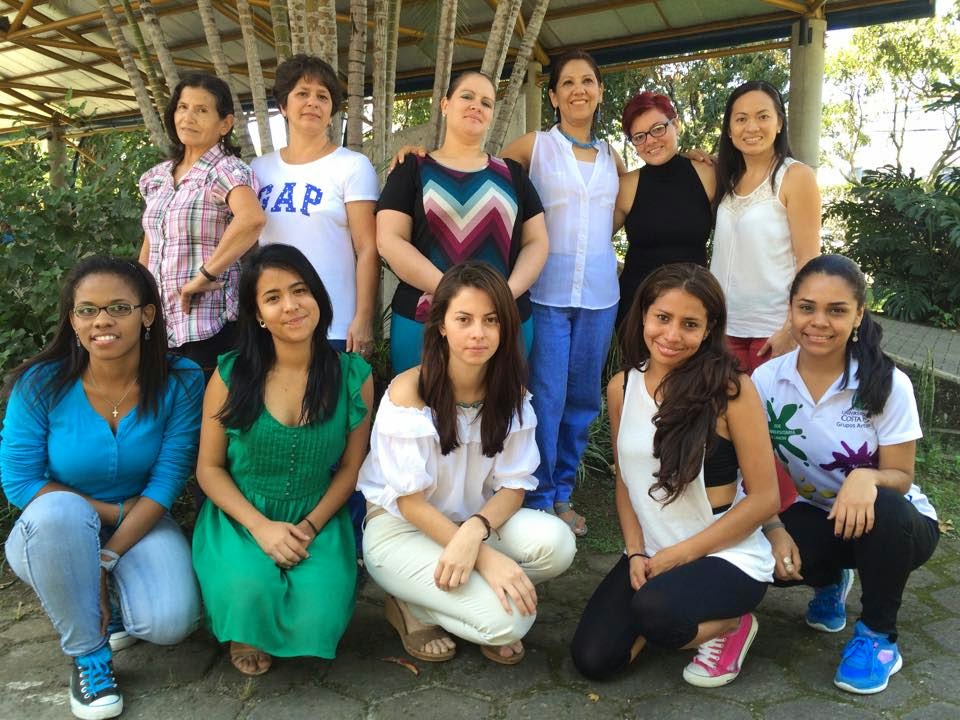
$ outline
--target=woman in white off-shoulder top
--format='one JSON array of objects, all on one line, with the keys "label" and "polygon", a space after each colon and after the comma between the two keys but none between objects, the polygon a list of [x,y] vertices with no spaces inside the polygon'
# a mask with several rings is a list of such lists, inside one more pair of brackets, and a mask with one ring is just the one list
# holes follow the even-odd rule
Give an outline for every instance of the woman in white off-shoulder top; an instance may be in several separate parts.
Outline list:
[{"label": "woman in white off-shoulder top", "polygon": [[572,563],[575,541],[564,523],[554,516],[521,508],[525,492],[537,486],[533,473],[540,462],[535,437],[536,420],[525,385],[525,364],[519,343],[519,316],[504,277],[484,262],[470,262],[448,269],[437,288],[424,334],[422,364],[396,376],[381,403],[373,430],[370,453],[362,467],[358,485],[369,503],[362,549],[369,574],[386,592],[386,618],[397,630],[407,654],[434,663],[452,658],[457,649],[451,635],[478,644],[486,658],[505,665],[519,662],[524,653],[521,640],[533,625],[537,608],[535,584],[559,575]]}]

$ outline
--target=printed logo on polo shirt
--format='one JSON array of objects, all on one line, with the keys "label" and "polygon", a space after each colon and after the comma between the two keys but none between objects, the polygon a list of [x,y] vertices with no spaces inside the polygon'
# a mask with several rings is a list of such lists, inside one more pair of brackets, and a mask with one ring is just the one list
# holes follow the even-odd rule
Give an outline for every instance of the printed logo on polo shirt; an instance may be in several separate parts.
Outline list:
[{"label": "printed logo on polo shirt", "polygon": [[271,195],[274,189],[274,184],[264,185],[257,195],[263,210],[270,213],[294,213],[298,211],[303,215],[309,217],[311,208],[320,205],[323,194],[323,190],[310,183],[305,183],[299,208],[295,207],[294,195],[300,196],[301,191],[297,190],[298,183],[292,182],[286,182],[271,205]]},{"label": "printed logo on polo shirt", "polygon": [[774,410],[773,397],[766,402],[769,433],[775,452],[783,463],[787,464],[789,461],[785,451],[802,461],[804,465],[809,465],[806,454],[800,448],[793,444],[792,439],[798,436],[802,439],[806,439],[802,429],[787,427],[789,423],[803,405],[791,404],[784,404],[779,415]]},{"label": "printed logo on polo shirt", "polygon": [[855,400],[852,406],[842,412],[840,417],[836,423],[836,428],[847,429],[861,429],[870,426],[869,417],[865,409],[861,408]]},{"label": "printed logo on polo shirt", "polygon": [[853,450],[844,440],[840,442],[844,452],[832,451],[833,462],[825,464],[819,464],[821,468],[827,471],[841,470],[846,478],[855,468],[878,468],[878,450],[871,453],[868,448],[868,443],[864,442],[857,450]]}]

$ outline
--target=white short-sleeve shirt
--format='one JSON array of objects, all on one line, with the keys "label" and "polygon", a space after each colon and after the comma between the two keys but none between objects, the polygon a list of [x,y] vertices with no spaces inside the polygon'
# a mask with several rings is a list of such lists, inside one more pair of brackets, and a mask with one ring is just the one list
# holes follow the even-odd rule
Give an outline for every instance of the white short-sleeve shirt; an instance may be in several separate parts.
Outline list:
[{"label": "white short-sleeve shirt", "polygon": [[535,436],[536,418],[527,392],[522,404],[522,421],[515,413],[501,452],[490,458],[482,453],[480,410],[458,408],[457,428],[460,445],[445,456],[441,454],[439,438],[429,406],[421,409],[394,405],[388,389],[380,403],[372,432],[370,451],[359,472],[358,488],[369,502],[382,507],[396,517],[402,517],[397,504],[398,497],[423,492],[427,501],[451,521],[462,522],[480,510],[495,492],[502,488],[533,490],[538,486],[533,474],[540,462]]},{"label": "white short-sleeve shirt", "polygon": [[340,147],[333,152],[317,160],[301,164],[288,164],[277,151],[256,159],[250,164],[261,186],[258,195],[266,217],[266,223],[259,240],[261,246],[276,243],[291,245],[303,252],[318,273],[330,297],[333,307],[333,319],[328,335],[330,339],[344,340],[356,310],[356,265],[353,244],[347,220],[346,203],[357,201],[376,201],[378,197],[378,180],[370,161],[362,154]]},{"label": "white short-sleeve shirt", "polygon": [[[799,500],[829,511],[847,475],[859,467],[878,468],[879,448],[922,438],[918,412],[911,382],[903,371],[894,368],[892,388],[882,413],[870,417],[856,401],[858,362],[851,358],[847,386],[841,389],[842,376],[825,392],[818,402],[814,402],[797,369],[798,349],[762,364],[751,376],[766,409],[769,431],[775,452],[790,474],[797,488]],[[917,485],[913,484],[906,496],[921,514],[936,520],[936,511]]]}]

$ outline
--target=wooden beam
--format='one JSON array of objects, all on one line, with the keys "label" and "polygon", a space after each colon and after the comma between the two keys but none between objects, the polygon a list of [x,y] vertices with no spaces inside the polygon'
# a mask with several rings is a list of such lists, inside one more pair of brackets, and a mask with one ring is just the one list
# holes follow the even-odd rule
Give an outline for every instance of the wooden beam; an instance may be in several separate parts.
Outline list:
[{"label": "wooden beam", "polygon": [[[34,4],[34,0],[25,0],[20,6],[14,18],[9,27],[8,32],[15,32],[23,25],[23,21]],[[8,3],[9,6],[12,3]]]},{"label": "wooden beam", "polygon": [[[4,103],[0,103],[0,109],[12,111],[15,115],[15,119],[22,119],[24,116],[42,122],[51,122],[51,118],[23,109],[22,107],[9,105]],[[19,131],[19,128],[14,128],[13,131]]]},{"label": "wooden beam", "polygon": [[[253,12],[253,18],[254,32],[257,39],[263,42],[270,48],[274,48],[274,39],[272,29],[264,20]],[[214,8],[231,21],[239,26],[239,15],[236,9],[236,4],[234,0],[231,7],[223,0],[213,0],[213,4]]]},{"label": "wooden beam", "polygon": [[0,80],[0,90],[7,88],[21,90],[28,90],[40,94],[47,94],[62,97],[69,95],[73,97],[95,97],[104,99],[136,102],[136,98],[132,95],[123,95],[103,90],[77,90],[69,88],[50,86],[34,85],[29,83],[6,80]]},{"label": "wooden beam", "polygon": [[793,0],[761,0],[763,3],[799,14],[804,15],[808,13],[808,7],[804,3]]},{"label": "wooden beam", "polygon": [[665,14],[659,2],[655,0],[653,4],[663,23],[667,28],[671,28],[672,26]]},{"label": "wooden beam", "polygon": [[[98,76],[111,81],[114,84],[120,83],[125,84],[129,82],[126,78],[121,79],[89,64],[82,63],[54,52],[42,47],[21,42],[20,45],[32,51],[58,61],[69,67],[63,69],[81,70]],[[54,70],[44,70],[37,73],[31,74],[30,77],[45,77],[50,74],[53,74]],[[18,76],[18,80],[23,80],[28,76]],[[107,61],[100,57],[101,64]]]},{"label": "wooden beam", "polygon": [[51,118],[62,118],[63,116],[61,112],[54,108],[52,108],[45,103],[34,99],[16,90],[8,88],[1,88],[0,92],[4,93],[33,107]]},{"label": "wooden beam", "polygon": [[[82,29],[83,33],[98,31],[104,28],[100,11],[94,11],[26,28],[22,28],[15,32],[10,32],[5,39],[10,41],[14,41],[41,33],[57,31],[63,28],[72,28],[92,22],[96,23],[95,27]],[[194,3],[182,5],[172,0],[165,2],[159,2],[155,3],[158,14],[164,15],[195,11]],[[121,17],[117,18],[123,26],[127,23],[122,6],[113,6],[114,12]],[[135,10],[139,9],[139,2],[133,1],[132,6]]]},{"label": "wooden beam", "polygon": [[828,0],[810,0],[809,3],[808,13],[812,15],[818,14],[825,5]]},{"label": "wooden beam", "polygon": [[603,66],[604,73],[620,72],[626,70],[651,67],[674,63],[683,63],[720,57],[784,49],[789,49],[791,44],[790,40],[781,40],[743,47],[724,48],[674,56],[639,60],[613,65]]}]

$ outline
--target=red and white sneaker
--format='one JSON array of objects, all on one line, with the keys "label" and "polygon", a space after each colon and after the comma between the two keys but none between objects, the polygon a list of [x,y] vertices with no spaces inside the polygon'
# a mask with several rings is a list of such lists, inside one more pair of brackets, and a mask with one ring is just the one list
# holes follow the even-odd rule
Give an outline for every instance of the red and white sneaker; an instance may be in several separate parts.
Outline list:
[{"label": "red and white sneaker", "polygon": [[701,687],[718,687],[732,682],[739,675],[743,661],[756,635],[758,628],[757,618],[751,612],[742,616],[738,629],[715,638],[699,646],[698,655],[684,668],[683,679],[693,685]]}]

